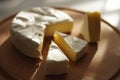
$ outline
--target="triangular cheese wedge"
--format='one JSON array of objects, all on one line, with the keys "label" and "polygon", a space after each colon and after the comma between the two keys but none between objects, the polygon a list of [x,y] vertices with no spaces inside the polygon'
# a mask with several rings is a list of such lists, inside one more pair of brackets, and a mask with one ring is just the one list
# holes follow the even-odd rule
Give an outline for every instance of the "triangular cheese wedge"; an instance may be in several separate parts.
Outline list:
[{"label": "triangular cheese wedge", "polygon": [[56,31],[54,34],[54,40],[57,44],[69,58],[70,59],[73,61],[76,61],[82,57],[84,53],[85,48],[87,44],[87,41],[80,39],[76,37],[75,37],[62,33]]},{"label": "triangular cheese wedge", "polygon": [[46,62],[46,75],[57,75],[67,73],[67,71],[69,64],[69,60],[57,45],[52,41],[49,48],[47,57]]},{"label": "triangular cheese wedge", "polygon": [[87,12],[85,16],[85,18],[83,24],[82,23],[81,30],[80,31],[85,40],[87,40],[89,42],[96,42],[100,40],[100,19],[101,21],[100,17],[100,13],[98,12]]}]

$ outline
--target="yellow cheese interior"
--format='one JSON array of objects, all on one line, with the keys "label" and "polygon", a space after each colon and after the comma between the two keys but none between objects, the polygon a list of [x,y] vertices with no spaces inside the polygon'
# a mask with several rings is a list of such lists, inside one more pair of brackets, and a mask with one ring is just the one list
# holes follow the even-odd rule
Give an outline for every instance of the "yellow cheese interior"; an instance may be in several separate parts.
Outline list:
[{"label": "yellow cheese interior", "polygon": [[100,39],[100,13],[99,12],[96,12],[92,13],[88,13],[88,20],[89,24],[88,24],[89,26],[89,30],[90,34],[89,32],[90,36],[90,40],[93,42],[99,41]]},{"label": "yellow cheese interior", "polygon": [[57,42],[57,44],[68,57],[70,59],[73,61],[76,61],[76,56],[74,52],[71,48],[65,41],[62,37],[62,36],[58,34],[60,33],[55,32],[54,35],[54,40],[56,44]]},{"label": "yellow cheese interior", "polygon": [[66,33],[71,32],[73,26],[73,22],[71,21],[72,22],[68,21],[70,22],[66,21],[62,21],[64,22],[60,22],[53,24],[47,25],[47,27],[45,31],[45,36],[52,36],[56,30],[57,31],[58,31]]},{"label": "yellow cheese interior", "polygon": [[100,40],[100,13],[98,12],[87,12],[85,18],[84,22],[81,29],[81,32],[83,36],[87,41],[92,42],[96,42]]}]

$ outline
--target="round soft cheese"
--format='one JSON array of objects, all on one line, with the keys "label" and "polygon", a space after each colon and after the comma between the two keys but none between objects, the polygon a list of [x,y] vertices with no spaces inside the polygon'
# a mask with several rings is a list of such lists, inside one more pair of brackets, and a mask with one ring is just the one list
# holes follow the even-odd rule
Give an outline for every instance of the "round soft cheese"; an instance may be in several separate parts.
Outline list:
[{"label": "round soft cheese", "polygon": [[62,32],[70,32],[73,26],[73,19],[67,14],[59,10],[53,8],[47,7],[37,7],[35,8],[24,10],[18,13],[15,17],[12,22],[11,29],[11,41],[16,48],[21,52],[27,56],[35,58],[40,58],[42,57],[41,53],[43,45],[44,36],[52,36],[55,30]]}]

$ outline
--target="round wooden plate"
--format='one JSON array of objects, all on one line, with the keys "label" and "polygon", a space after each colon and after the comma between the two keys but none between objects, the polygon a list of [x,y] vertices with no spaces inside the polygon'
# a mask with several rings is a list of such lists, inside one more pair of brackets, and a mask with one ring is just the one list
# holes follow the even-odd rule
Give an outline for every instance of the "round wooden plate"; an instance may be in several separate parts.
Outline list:
[{"label": "round wooden plate", "polygon": [[[1,22],[0,23],[0,75],[3,77],[0,77],[1,80],[3,79],[7,79],[11,80],[15,79],[24,80],[65,80],[78,80],[82,79],[89,80],[90,78],[96,80],[106,80],[110,78],[114,75],[119,68],[120,66],[120,42],[120,32],[115,28],[105,21],[103,20],[101,20],[101,29],[100,40],[97,44],[95,43],[89,43],[87,47],[86,54],[86,55],[81,58],[78,62],[72,62],[71,60],[70,65],[67,74],[51,76],[46,76],[44,72],[45,59],[47,54],[48,47],[50,43],[51,38],[49,36],[45,41],[45,42],[43,50],[43,56],[44,56],[43,60],[35,59],[27,57],[20,53],[11,43],[9,38],[10,36],[10,32],[11,22],[15,15],[13,15]],[[78,36],[79,32],[79,28],[84,18],[85,13],[81,11],[74,10],[66,8],[57,8],[69,14],[74,20],[74,27],[72,33],[74,36]]]}]

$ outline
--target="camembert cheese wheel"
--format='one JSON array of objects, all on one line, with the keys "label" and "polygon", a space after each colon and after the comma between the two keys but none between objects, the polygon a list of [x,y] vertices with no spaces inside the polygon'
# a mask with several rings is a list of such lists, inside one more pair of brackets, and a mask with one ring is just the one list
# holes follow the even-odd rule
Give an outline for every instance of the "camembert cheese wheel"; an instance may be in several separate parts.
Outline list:
[{"label": "camembert cheese wheel", "polygon": [[24,10],[18,13],[15,17],[12,22],[11,29],[11,41],[18,50],[27,56],[34,58],[40,58],[42,57],[41,54],[42,49],[44,40],[44,36],[52,36],[55,30],[62,32],[66,32],[64,33],[70,32],[73,26],[73,19],[67,14],[59,10],[53,8],[47,7],[37,7],[35,8]]},{"label": "camembert cheese wheel", "polygon": [[56,43],[63,51],[68,57],[70,59],[73,61],[76,61],[82,57],[85,53],[85,51],[87,47],[86,48],[87,44],[87,41],[81,39],[76,37],[72,36],[59,32],[56,31],[54,34],[54,40]]},{"label": "camembert cheese wheel", "polygon": [[61,49],[56,45],[58,44],[56,44],[52,41],[49,47],[48,53],[46,61],[45,69],[46,75],[56,75],[63,74],[67,73],[69,65],[69,60],[65,55]]}]

